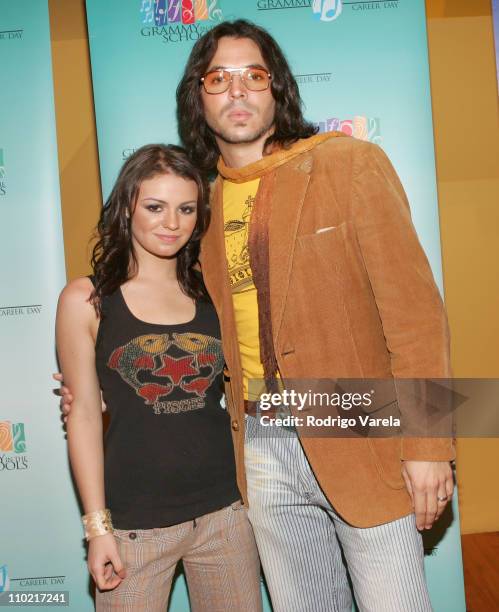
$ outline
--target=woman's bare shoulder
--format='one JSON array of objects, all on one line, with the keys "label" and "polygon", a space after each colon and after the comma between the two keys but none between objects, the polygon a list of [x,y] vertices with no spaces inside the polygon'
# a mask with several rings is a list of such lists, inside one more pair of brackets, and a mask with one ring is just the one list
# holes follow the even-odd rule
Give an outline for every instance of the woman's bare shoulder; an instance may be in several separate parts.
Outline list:
[{"label": "woman's bare shoulder", "polygon": [[59,308],[69,308],[78,309],[79,312],[90,312],[95,309],[89,300],[93,290],[93,285],[91,281],[88,277],[80,277],[70,281],[64,288],[61,293],[59,299]]}]

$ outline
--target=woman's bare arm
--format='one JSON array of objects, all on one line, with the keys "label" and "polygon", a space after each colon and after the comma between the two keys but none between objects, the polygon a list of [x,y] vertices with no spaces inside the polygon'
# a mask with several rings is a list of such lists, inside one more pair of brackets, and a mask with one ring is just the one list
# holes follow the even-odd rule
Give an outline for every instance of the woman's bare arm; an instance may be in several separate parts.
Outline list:
[{"label": "woman's bare arm", "polygon": [[69,283],[61,294],[57,310],[56,329],[57,350],[65,383],[70,387],[74,397],[71,411],[67,423],[69,453],[73,471],[85,512],[86,513],[105,508],[104,487],[102,425],[100,390],[95,365],[95,352],[94,343],[98,322],[94,308],[87,300],[93,288],[89,279],[81,278]]},{"label": "woman's bare arm", "polygon": [[[105,509],[103,432],[100,389],[95,364],[95,341],[98,325],[98,321],[94,308],[88,301],[92,288],[90,280],[86,278],[81,278],[69,283],[60,295],[57,312],[56,327],[56,337],[57,349],[64,380],[71,389],[73,397],[71,411],[67,420],[67,431],[70,461],[85,513]],[[125,575],[114,537],[110,534],[94,537],[89,543],[88,567],[98,587],[102,590],[112,589],[117,586]]]}]

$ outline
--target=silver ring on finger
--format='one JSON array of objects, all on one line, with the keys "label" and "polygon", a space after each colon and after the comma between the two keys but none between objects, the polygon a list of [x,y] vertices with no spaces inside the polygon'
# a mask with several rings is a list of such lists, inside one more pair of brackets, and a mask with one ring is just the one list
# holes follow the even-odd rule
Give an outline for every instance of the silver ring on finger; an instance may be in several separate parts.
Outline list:
[{"label": "silver ring on finger", "polygon": [[437,496],[437,498],[438,502],[443,503],[448,501],[448,497],[446,496]]}]

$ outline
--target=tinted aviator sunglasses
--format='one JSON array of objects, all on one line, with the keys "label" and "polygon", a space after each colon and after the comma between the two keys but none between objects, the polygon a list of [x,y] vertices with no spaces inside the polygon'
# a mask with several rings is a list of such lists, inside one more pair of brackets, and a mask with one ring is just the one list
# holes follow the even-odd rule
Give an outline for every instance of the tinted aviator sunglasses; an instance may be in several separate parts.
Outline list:
[{"label": "tinted aviator sunglasses", "polygon": [[207,94],[218,94],[226,92],[232,82],[234,72],[239,75],[242,82],[247,89],[251,91],[263,91],[268,89],[272,77],[270,73],[263,68],[255,67],[248,67],[244,68],[225,68],[215,69],[208,72],[200,79],[200,85],[202,83]]}]

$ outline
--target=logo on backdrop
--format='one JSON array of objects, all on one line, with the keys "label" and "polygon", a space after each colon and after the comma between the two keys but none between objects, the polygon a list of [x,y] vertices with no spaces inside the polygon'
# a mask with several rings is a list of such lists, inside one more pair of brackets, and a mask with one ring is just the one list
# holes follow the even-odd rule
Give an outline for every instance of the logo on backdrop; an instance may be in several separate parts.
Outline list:
[{"label": "logo on backdrop", "polygon": [[18,316],[28,316],[37,315],[41,314],[42,308],[41,304],[35,305],[26,305],[4,306],[0,307],[0,319],[9,317]]},{"label": "logo on backdrop", "polygon": [[376,144],[381,144],[380,120],[377,118],[371,118],[363,116],[355,116],[351,119],[330,118],[323,120],[314,122],[319,128],[319,133],[334,131],[340,131],[348,135],[361,140],[372,142]]},{"label": "logo on backdrop", "polygon": [[45,576],[21,578],[9,578],[8,568],[7,564],[0,566],[0,593],[9,591],[14,582],[15,584],[15,590],[22,588],[27,588],[31,590],[36,586],[59,585],[65,584],[66,577],[65,575],[57,576]]},{"label": "logo on backdrop", "polygon": [[332,73],[309,73],[305,74],[294,75],[297,83],[300,85],[313,84],[328,83],[332,81]]},{"label": "logo on backdrop", "polygon": [[13,423],[9,421],[0,421],[0,472],[8,471],[23,470],[28,469],[28,459],[26,454],[26,441],[24,423]]},{"label": "logo on backdrop", "polygon": [[307,9],[311,10],[311,14],[317,21],[326,22],[332,22],[338,19],[346,8],[353,12],[377,10],[384,9],[394,9],[398,8],[400,0],[374,0],[370,1],[336,0],[256,0],[257,10]]},{"label": "logo on backdrop", "polygon": [[23,35],[23,29],[19,29],[17,30],[8,30],[0,31],[0,41],[7,40],[13,40],[18,39],[16,40],[22,39]]},{"label": "logo on backdrop", "polygon": [[368,11],[386,9],[398,9],[400,4],[401,0],[374,0],[369,2],[363,1],[357,1],[359,2],[352,1],[348,2],[344,1],[343,3],[346,5],[350,5],[350,9],[355,12],[364,11]]},{"label": "logo on backdrop", "polygon": [[132,148],[127,148],[122,150],[122,161],[126,161],[137,149],[138,148],[130,147]]},{"label": "logo on backdrop", "polygon": [[0,197],[7,195],[6,174],[4,159],[4,151],[1,147],[0,150]]},{"label": "logo on backdrop", "polygon": [[312,9],[314,17],[322,21],[333,21],[339,17],[342,12],[343,6],[342,0],[313,0]]},{"label": "logo on backdrop", "polygon": [[142,27],[140,32],[143,37],[159,38],[165,43],[173,43],[197,40],[211,28],[216,23],[223,20],[223,15],[219,0],[140,0],[140,12]]}]

